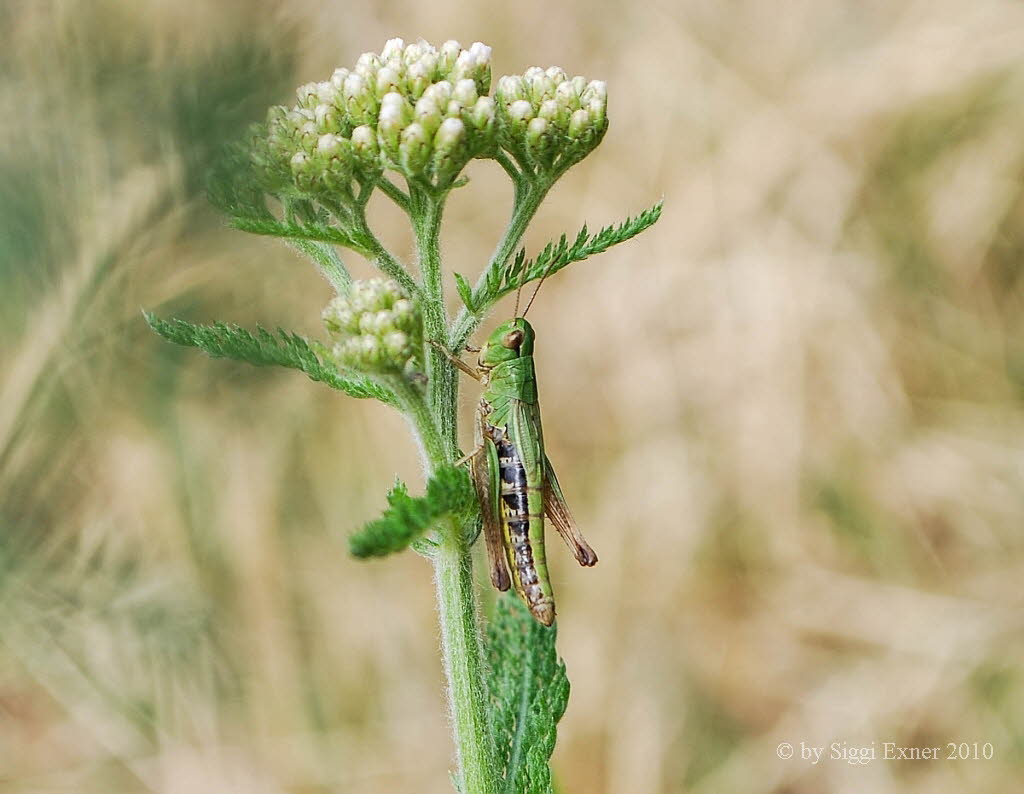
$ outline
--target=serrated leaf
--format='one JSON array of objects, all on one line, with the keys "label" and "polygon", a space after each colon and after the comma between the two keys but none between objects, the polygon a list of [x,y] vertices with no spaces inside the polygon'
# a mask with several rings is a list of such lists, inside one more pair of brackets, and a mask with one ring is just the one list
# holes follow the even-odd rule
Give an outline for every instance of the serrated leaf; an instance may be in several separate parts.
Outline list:
[{"label": "serrated leaf", "polygon": [[488,284],[488,295],[476,302],[477,306],[487,305],[517,289],[522,285],[557,272],[570,264],[604,252],[613,246],[636,236],[657,222],[661,215],[663,202],[659,202],[634,218],[629,218],[617,226],[607,226],[591,237],[585,224],[570,244],[565,234],[556,242],[549,242],[533,260],[526,260],[525,251],[521,249],[513,260],[501,272],[496,284]]},{"label": "serrated leaf", "polygon": [[231,226],[237,229],[259,235],[274,236],[287,239],[323,242],[344,246],[361,253],[366,253],[367,249],[363,241],[338,227],[324,224],[284,222],[271,218],[259,218],[235,215],[230,220]]},{"label": "serrated leaf", "polygon": [[354,556],[362,558],[387,555],[404,549],[419,538],[439,520],[448,515],[466,516],[476,510],[476,495],[465,469],[447,466],[438,469],[428,482],[424,497],[410,497],[406,486],[398,481],[387,496],[389,506],[380,518],[370,522],[349,538],[350,551]]},{"label": "serrated leaf", "polygon": [[276,334],[258,326],[254,333],[231,324],[197,325],[178,319],[161,319],[148,312],[144,312],[145,319],[152,329],[167,340],[180,345],[198,348],[214,358],[224,358],[247,362],[256,366],[279,366],[301,370],[310,378],[357,398],[374,398],[390,404],[396,402],[392,392],[362,376],[343,374],[323,356],[322,349],[298,335],[278,329]]},{"label": "serrated leaf", "polygon": [[463,303],[470,312],[474,312],[474,305],[472,295],[472,289],[468,282],[461,274],[456,272],[454,275],[457,291]]},{"label": "serrated leaf", "polygon": [[504,794],[553,794],[549,761],[555,745],[558,723],[568,703],[569,685],[564,664],[558,657],[556,647],[556,630],[542,625],[532,617],[520,599],[512,594],[505,594],[497,601],[493,618],[488,628],[488,650],[491,673],[489,677],[492,734],[495,740],[495,754],[503,773],[500,791]]}]

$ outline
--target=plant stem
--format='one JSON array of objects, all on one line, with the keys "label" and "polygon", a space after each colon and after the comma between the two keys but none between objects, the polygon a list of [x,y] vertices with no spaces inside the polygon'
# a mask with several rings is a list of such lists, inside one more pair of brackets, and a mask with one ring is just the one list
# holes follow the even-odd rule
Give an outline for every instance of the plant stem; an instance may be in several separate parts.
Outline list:
[{"label": "plant stem", "polygon": [[[450,518],[439,528],[436,551],[430,556],[434,565],[443,658],[458,766],[458,776],[463,794],[495,794],[498,779],[489,720],[483,649],[476,589],[473,581],[471,548],[460,523]],[[451,464],[458,456],[457,430],[458,384],[456,369],[431,345],[426,345],[428,387],[426,400],[413,390],[403,396],[404,406],[417,432],[427,472],[432,474],[439,466]],[[412,198],[417,210],[413,215],[422,287],[425,338],[443,341],[447,340],[447,314],[445,309],[439,243],[439,230],[445,196],[415,191]]]},{"label": "plant stem", "polygon": [[460,526],[451,521],[434,558],[435,574],[445,672],[448,684],[450,706],[463,794],[490,794],[495,791],[498,775],[493,755],[493,744],[487,710],[487,691],[484,675],[483,652],[470,550]]},{"label": "plant stem", "polygon": [[[447,314],[444,300],[439,235],[445,196],[417,190],[414,195],[418,211],[415,215],[414,227],[424,299],[423,304],[425,338],[445,343],[447,339]],[[457,373],[444,356],[431,345],[427,345],[425,353],[427,365],[428,389],[428,402],[439,432],[447,444],[451,462],[458,457],[457,430],[457,407],[458,385]]]}]

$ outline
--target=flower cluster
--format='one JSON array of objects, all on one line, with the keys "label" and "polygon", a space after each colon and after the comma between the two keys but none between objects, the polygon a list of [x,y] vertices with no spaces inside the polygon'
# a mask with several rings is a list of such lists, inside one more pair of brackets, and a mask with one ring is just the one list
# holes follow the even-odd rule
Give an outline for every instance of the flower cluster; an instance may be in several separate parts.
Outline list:
[{"label": "flower cluster", "polygon": [[501,146],[539,171],[562,170],[582,159],[599,144],[607,127],[607,90],[604,81],[587,81],[584,77],[576,76],[570,79],[562,69],[531,67],[522,75],[501,77],[496,90]]},{"label": "flower cluster", "polygon": [[417,368],[422,348],[422,320],[418,307],[405,295],[395,281],[376,278],[365,281],[354,281],[347,295],[335,297],[323,311],[323,321],[336,341],[332,352],[338,363],[345,367],[372,373],[387,374],[408,373]]},{"label": "flower cluster", "polygon": [[374,182],[384,167],[397,170],[408,178],[439,187],[449,186],[470,159],[493,150],[495,138],[495,106],[490,96],[490,48],[478,42],[465,50],[455,40],[436,48],[423,40],[407,45],[400,39],[391,39],[380,54],[364,52],[352,70],[339,67],[328,81],[306,84],[297,89],[298,101],[294,108],[274,107],[268,115],[264,140],[253,145],[253,158],[269,191],[278,192],[291,188],[314,197],[327,193],[351,201],[354,187]]}]

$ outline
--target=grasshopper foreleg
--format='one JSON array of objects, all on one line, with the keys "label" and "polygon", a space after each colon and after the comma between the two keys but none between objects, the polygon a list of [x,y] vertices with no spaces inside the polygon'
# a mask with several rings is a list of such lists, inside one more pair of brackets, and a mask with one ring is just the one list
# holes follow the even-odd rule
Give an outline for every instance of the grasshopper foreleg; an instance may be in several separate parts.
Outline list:
[{"label": "grasshopper foreleg", "polygon": [[477,380],[481,380],[483,375],[476,369],[467,364],[441,344],[434,340],[430,340],[430,344],[443,355],[455,366],[463,372]]},{"label": "grasshopper foreleg", "polygon": [[474,450],[464,455],[453,463],[454,467],[459,467],[472,460],[478,455],[484,451],[484,442],[480,442]]}]

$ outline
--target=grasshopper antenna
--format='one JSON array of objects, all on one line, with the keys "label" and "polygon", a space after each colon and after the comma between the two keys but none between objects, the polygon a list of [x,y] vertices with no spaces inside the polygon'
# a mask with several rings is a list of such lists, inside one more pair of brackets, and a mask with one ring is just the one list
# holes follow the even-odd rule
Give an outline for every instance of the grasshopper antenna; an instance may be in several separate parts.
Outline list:
[{"label": "grasshopper antenna", "polygon": [[520,283],[517,289],[516,294],[515,307],[513,317],[518,317],[518,311],[520,302],[520,298],[523,286],[523,281],[521,277]]},{"label": "grasshopper antenna", "polygon": [[[525,264],[520,275],[519,284],[516,293],[515,308],[513,316],[515,318],[519,316],[518,309],[519,311],[520,299],[522,290],[525,284],[526,271]],[[525,317],[525,310],[524,315]]]},{"label": "grasshopper antenna", "polygon": [[[537,296],[544,282],[550,273],[553,265],[557,259],[553,258],[545,270],[536,289],[535,290],[523,312],[523,317],[525,317]],[[522,289],[522,282],[519,288]],[[517,297],[517,306],[518,304],[518,295]]]}]

